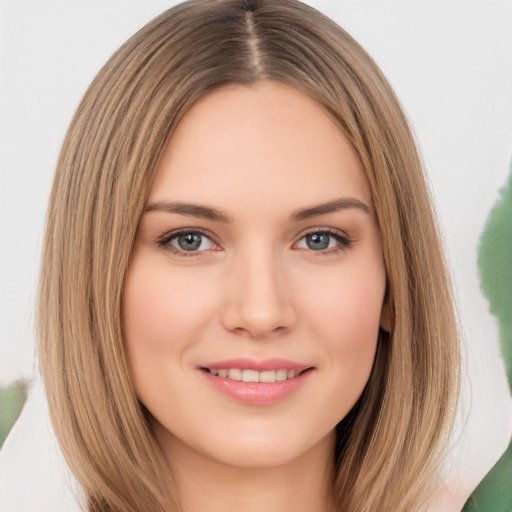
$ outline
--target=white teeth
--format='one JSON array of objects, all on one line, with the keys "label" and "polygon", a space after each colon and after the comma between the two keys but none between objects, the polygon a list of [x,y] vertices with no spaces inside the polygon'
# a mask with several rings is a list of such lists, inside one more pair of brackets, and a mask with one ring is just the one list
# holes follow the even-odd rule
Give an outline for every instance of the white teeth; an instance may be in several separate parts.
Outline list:
[{"label": "white teeth", "polygon": [[242,380],[245,382],[259,382],[260,380],[259,378],[260,372],[254,370],[250,370],[246,369],[242,371]]},{"label": "white teeth", "polygon": [[288,372],[286,369],[280,369],[276,371],[276,381],[282,381],[287,379],[288,375],[287,376]]},{"label": "white teeth", "polygon": [[242,370],[240,369],[233,368],[228,370],[228,373],[227,377],[232,380],[241,381],[242,379]]},{"label": "white teeth", "polygon": [[220,369],[214,368],[208,370],[212,375],[237,381],[242,381],[250,383],[272,383],[282,381],[293,378],[299,375],[301,372],[293,370],[282,369],[265,371],[260,372],[255,370],[234,368],[228,369]]},{"label": "white teeth", "polygon": [[261,371],[259,375],[259,382],[271,383],[276,381],[276,371]]}]

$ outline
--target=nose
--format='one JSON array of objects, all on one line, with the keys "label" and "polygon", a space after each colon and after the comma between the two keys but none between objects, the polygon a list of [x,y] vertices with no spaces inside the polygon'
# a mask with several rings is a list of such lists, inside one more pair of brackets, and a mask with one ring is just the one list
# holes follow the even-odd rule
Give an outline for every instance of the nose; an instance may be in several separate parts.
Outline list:
[{"label": "nose", "polygon": [[263,339],[269,336],[288,332],[294,327],[297,317],[292,297],[292,290],[288,272],[269,249],[248,251],[238,257],[229,271],[224,292],[225,300],[224,308],[222,312],[222,322],[228,331],[253,338]]}]

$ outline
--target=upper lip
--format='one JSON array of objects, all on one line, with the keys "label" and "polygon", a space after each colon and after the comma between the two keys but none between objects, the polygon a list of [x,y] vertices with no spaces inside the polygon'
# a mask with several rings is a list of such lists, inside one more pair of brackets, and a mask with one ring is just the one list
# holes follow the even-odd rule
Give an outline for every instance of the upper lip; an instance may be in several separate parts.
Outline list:
[{"label": "upper lip", "polygon": [[303,371],[312,367],[311,365],[303,364],[294,361],[278,358],[274,358],[262,360],[258,360],[246,358],[237,358],[235,359],[231,359],[206,363],[199,366],[200,368],[217,369],[230,369],[234,368],[254,370],[259,372],[283,369],[292,370],[299,372]]}]

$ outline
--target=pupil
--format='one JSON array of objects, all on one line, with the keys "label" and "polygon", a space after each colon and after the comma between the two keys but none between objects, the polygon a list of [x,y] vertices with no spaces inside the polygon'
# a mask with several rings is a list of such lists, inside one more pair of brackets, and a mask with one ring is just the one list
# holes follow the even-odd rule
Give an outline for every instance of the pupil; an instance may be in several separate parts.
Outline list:
[{"label": "pupil", "polygon": [[330,236],[328,233],[314,233],[307,236],[307,244],[310,249],[317,250],[322,250],[328,248],[329,244]]},{"label": "pupil", "polygon": [[187,234],[179,237],[178,240],[180,248],[186,251],[190,251],[195,250],[199,248],[201,244],[201,235],[195,234]]}]

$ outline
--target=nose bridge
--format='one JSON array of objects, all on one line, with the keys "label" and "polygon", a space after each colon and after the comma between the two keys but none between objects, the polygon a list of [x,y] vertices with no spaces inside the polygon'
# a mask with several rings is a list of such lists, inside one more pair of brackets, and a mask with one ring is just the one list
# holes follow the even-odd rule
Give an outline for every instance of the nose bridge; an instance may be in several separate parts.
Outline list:
[{"label": "nose bridge", "polygon": [[224,317],[225,326],[231,331],[247,333],[254,337],[262,337],[274,332],[282,332],[289,329],[294,322],[295,317],[287,283],[287,274],[279,256],[270,244],[261,244],[253,243],[241,248],[233,259],[230,271],[229,285],[230,285]]}]

